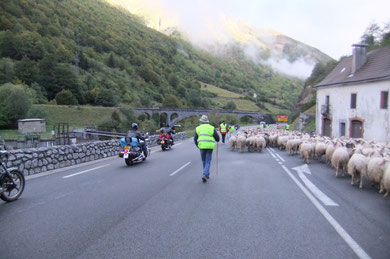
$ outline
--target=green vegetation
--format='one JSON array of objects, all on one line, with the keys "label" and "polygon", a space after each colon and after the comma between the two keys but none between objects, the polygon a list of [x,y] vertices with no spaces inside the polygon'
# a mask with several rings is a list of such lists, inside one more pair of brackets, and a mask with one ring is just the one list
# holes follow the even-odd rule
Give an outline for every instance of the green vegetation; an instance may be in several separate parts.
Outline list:
[{"label": "green vegetation", "polygon": [[[102,0],[82,0],[62,1],[40,0],[33,1],[17,0],[2,0],[0,4],[0,85],[7,83],[22,85],[32,93],[30,99],[33,104],[93,105],[110,107],[125,104],[135,107],[168,105],[184,107],[213,108],[233,107],[232,103],[214,102],[212,90],[203,91],[199,82],[230,91],[237,96],[246,93],[251,97],[255,92],[258,98],[244,97],[256,105],[247,105],[245,109],[264,109],[263,103],[269,102],[283,109],[289,109],[300,92],[303,85],[301,80],[276,73],[266,66],[256,64],[246,57],[242,49],[236,48],[228,58],[220,58],[195,48],[189,43],[176,36],[169,37],[146,27],[140,20],[124,10],[111,6]],[[13,127],[16,119],[24,117],[19,115],[14,118],[0,118],[2,127]],[[234,105],[239,109],[241,104],[233,100]]]}]

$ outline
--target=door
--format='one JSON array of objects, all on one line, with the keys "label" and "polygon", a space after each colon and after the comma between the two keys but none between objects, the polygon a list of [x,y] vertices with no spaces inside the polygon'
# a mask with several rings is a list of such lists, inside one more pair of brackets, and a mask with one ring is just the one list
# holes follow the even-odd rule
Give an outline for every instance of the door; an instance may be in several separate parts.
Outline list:
[{"label": "door", "polygon": [[356,138],[362,138],[363,127],[362,126],[362,122],[357,120],[352,120],[351,123],[351,136],[349,137]]},{"label": "door", "polygon": [[323,131],[322,135],[325,136],[331,137],[331,120],[327,118],[324,118],[323,121]]}]

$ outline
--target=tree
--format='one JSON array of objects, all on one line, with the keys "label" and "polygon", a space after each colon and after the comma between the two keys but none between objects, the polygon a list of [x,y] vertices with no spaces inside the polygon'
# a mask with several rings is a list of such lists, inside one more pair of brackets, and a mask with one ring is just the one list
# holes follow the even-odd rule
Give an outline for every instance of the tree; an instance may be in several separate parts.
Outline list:
[{"label": "tree", "polygon": [[103,88],[99,88],[95,99],[95,103],[96,105],[107,106],[115,106],[117,103],[115,99],[114,94],[112,90]]},{"label": "tree", "polygon": [[38,79],[39,70],[37,62],[31,60],[25,56],[24,56],[22,60],[20,62],[16,63],[15,69],[17,78],[23,81],[25,84],[30,85],[34,82],[36,82]]},{"label": "tree", "polygon": [[229,101],[224,107],[225,109],[232,110],[236,109],[236,106],[234,102],[233,101]]},{"label": "tree", "polygon": [[20,85],[14,85],[10,83],[0,85],[0,127],[10,127],[16,125],[17,120],[25,117],[30,108],[32,103],[28,96],[26,86]]},{"label": "tree", "polygon": [[3,58],[1,59],[0,60],[0,84],[2,84],[11,82],[13,78],[15,73],[14,64],[10,58]]},{"label": "tree", "polygon": [[78,105],[77,100],[70,90],[65,90],[65,89],[63,90],[57,94],[55,98],[58,105]]},{"label": "tree", "polygon": [[175,88],[177,88],[177,87],[179,84],[179,79],[175,74],[171,73],[168,77],[168,81],[171,86]]},{"label": "tree", "polygon": [[164,98],[162,105],[165,107],[180,107],[181,105],[180,101],[179,100],[175,95],[169,94]]}]

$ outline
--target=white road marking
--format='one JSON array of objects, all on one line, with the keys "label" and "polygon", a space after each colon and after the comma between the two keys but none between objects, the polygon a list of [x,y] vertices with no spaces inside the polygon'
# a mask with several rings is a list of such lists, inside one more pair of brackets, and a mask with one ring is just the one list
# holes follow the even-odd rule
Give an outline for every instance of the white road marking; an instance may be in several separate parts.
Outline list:
[{"label": "white road marking", "polygon": [[269,149],[266,150],[271,154],[274,159],[276,159],[276,156],[272,153],[274,152],[269,151],[271,150]]},{"label": "white road marking", "polygon": [[313,204],[338,233],[341,237],[349,246],[355,253],[358,257],[363,259],[367,259],[371,258],[356,242],[342,227],[327,211],[315,198],[297,179],[289,170],[286,166],[282,165],[282,167],[285,171],[295,183],[302,191]]},{"label": "white road marking", "polygon": [[298,174],[301,179],[308,189],[326,206],[339,206],[338,204],[331,199],[313,184],[303,173],[299,171]]},{"label": "white road marking", "polygon": [[285,162],[285,161],[279,154],[275,153],[276,155],[281,161]]},{"label": "white road marking", "polygon": [[281,165],[284,163],[281,162],[277,162]]},{"label": "white road marking", "polygon": [[173,176],[174,175],[183,169],[191,163],[192,162],[189,162],[187,163],[175,171],[168,176]]},{"label": "white road marking", "polygon": [[321,200],[324,205],[329,206],[339,206],[338,204],[331,199],[313,184],[305,175],[306,174],[312,175],[311,174],[311,172],[307,164],[303,164],[302,166],[298,166],[291,169],[296,170],[299,176],[308,189],[320,200]]},{"label": "white road marking", "polygon": [[93,170],[99,169],[103,167],[109,166],[111,164],[107,164],[93,168],[89,169],[76,173],[61,177],[63,178],[66,179],[64,178],[69,178],[75,176],[89,172]]}]

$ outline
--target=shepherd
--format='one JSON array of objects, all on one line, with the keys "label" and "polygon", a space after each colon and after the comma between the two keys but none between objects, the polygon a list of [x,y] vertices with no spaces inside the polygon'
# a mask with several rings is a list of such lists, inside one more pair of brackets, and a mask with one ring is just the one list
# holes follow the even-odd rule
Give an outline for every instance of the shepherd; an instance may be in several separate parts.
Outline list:
[{"label": "shepherd", "polygon": [[206,115],[202,115],[199,121],[200,121],[201,125],[196,128],[194,138],[195,145],[199,148],[201,156],[203,167],[203,171],[202,182],[206,183],[210,176],[210,167],[212,158],[212,154],[215,147],[215,142],[219,142],[219,136],[217,130],[213,126],[209,124],[209,120]]}]

